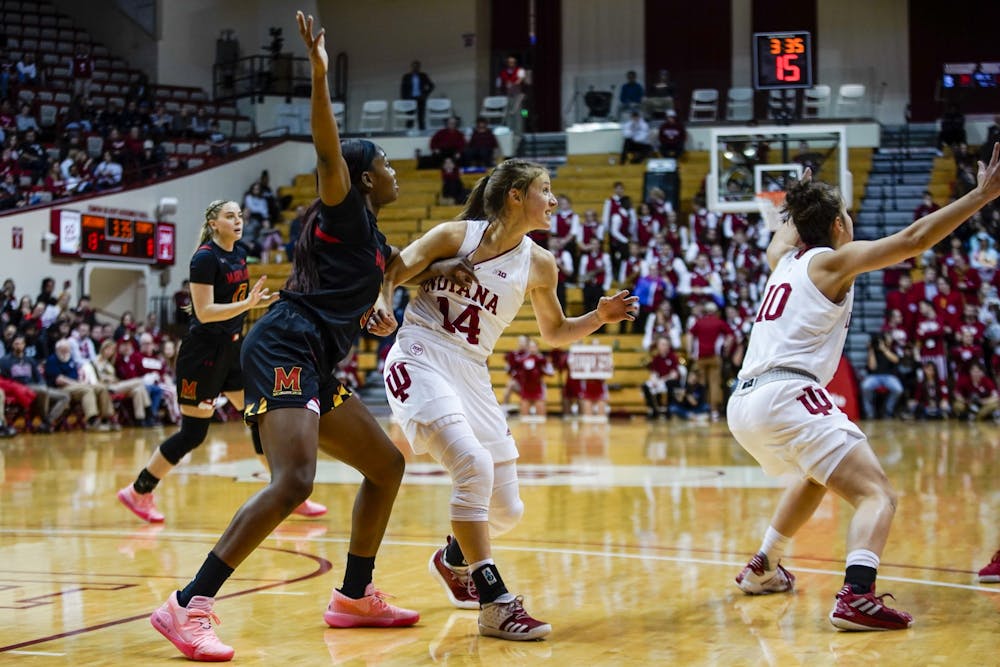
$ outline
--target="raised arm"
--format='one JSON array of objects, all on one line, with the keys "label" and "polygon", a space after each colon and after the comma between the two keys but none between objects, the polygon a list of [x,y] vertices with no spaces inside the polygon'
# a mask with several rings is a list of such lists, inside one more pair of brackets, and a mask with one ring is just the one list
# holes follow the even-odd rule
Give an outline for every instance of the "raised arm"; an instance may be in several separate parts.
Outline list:
[{"label": "raised arm", "polygon": [[328,57],[325,47],[325,30],[321,29],[314,35],[314,20],[311,15],[306,18],[300,10],[296,15],[299,32],[308,52],[311,68],[311,131],[317,158],[318,190],[321,201],[328,206],[337,205],[344,200],[351,187],[349,171],[341,152],[340,138],[330,99],[328,79]]},{"label": "raised arm", "polygon": [[810,268],[810,274],[817,286],[828,296],[839,287],[841,294],[855,277],[862,273],[886,267],[915,256],[937,244],[980,209],[1000,194],[1000,142],[994,145],[989,165],[978,162],[977,187],[959,199],[915,221],[907,227],[889,236],[873,241],[855,241],[847,243],[834,252],[818,256]]}]

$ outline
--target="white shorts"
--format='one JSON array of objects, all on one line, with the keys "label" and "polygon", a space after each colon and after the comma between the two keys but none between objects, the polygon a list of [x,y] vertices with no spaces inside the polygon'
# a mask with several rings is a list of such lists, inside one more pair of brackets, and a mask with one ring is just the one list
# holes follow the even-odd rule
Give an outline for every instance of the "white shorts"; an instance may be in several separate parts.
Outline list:
[{"label": "white shorts", "polygon": [[729,400],[726,415],[729,428],[740,445],[757,460],[767,474],[777,476],[789,473],[812,479],[824,485],[845,456],[858,444],[866,440],[864,433],[840,410],[821,386],[804,378],[771,382],[745,390],[738,389]]},{"label": "white shorts", "polygon": [[416,453],[425,453],[428,445],[416,439],[417,425],[433,423],[443,417],[454,414],[463,414],[481,445],[490,451],[495,464],[519,458],[516,445],[508,427],[506,414],[501,408],[496,398],[486,363],[475,361],[454,350],[424,338],[401,334],[387,355],[384,368],[384,377],[388,401],[393,414]]}]

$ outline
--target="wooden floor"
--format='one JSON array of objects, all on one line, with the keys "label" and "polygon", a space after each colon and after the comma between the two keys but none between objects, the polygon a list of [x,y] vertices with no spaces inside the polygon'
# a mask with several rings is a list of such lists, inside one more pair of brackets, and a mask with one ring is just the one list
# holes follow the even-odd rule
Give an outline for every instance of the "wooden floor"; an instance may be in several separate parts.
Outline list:
[{"label": "wooden floor", "polygon": [[[828,496],[783,562],[798,576],[796,593],[757,598],[744,596],[732,582],[765,530],[781,482],[764,477],[721,425],[618,423],[597,426],[553,419],[542,425],[511,423],[522,453],[520,468],[526,515],[520,526],[497,542],[495,555],[511,591],[525,596],[527,610],[554,626],[548,640],[521,644],[477,636],[475,612],[454,610],[427,571],[427,560],[448,531],[448,479],[430,459],[412,456],[397,427],[385,424],[410,460],[376,570],[377,585],[423,616],[414,628],[382,630],[331,630],[320,616],[333,586],[340,586],[356,475],[334,461],[321,462],[314,497],[331,508],[320,520],[290,519],[247,560],[223,589],[215,609],[223,619],[218,635],[234,646],[238,663],[303,665],[526,664],[920,665],[997,664],[1000,632],[1000,585],[978,585],[974,574],[1000,546],[1000,430],[991,425],[878,423],[864,425],[901,497],[896,520],[880,571],[879,588],[916,617],[913,629],[892,633],[837,633],[826,618],[842,579],[845,531],[851,512],[843,502]],[[189,580],[237,507],[260,486],[260,469],[242,424],[214,424],[208,441],[161,486],[157,500],[168,521],[159,527],[142,524],[116,502],[115,491],[132,479],[166,431],[160,429],[18,437],[0,442],[0,664],[182,664],[182,656],[148,625],[148,614],[174,590]]]}]

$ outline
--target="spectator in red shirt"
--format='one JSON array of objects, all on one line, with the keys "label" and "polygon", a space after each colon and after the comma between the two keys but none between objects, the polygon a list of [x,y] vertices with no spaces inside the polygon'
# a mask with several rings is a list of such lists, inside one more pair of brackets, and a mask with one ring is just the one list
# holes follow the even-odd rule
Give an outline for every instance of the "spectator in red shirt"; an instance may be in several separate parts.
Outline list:
[{"label": "spectator in red shirt", "polygon": [[932,302],[941,322],[945,328],[945,332],[949,335],[954,335],[961,324],[961,319],[964,306],[962,296],[958,293],[953,291],[950,283],[945,277],[937,277],[937,293]]},{"label": "spectator in red shirt", "polygon": [[658,130],[659,146],[659,152],[661,156],[678,158],[682,157],[685,150],[686,136],[686,131],[683,125],[679,120],[676,113],[673,109],[666,110],[666,118]]},{"label": "spectator in red shirt", "polygon": [[520,399],[521,395],[521,385],[519,380],[520,366],[520,361],[527,352],[528,346],[528,336],[522,335],[517,338],[517,347],[504,354],[505,370],[509,378],[505,388],[502,400],[500,402],[502,406],[507,406],[513,394],[517,394]]},{"label": "spectator in red shirt", "polygon": [[143,364],[143,355],[136,350],[133,335],[125,335],[118,342],[118,355],[115,365],[115,370],[119,378],[123,380],[135,378],[143,378],[151,403],[145,426],[157,425],[159,412],[163,397],[163,392],[157,380],[157,376],[152,373],[148,373]]},{"label": "spectator in red shirt", "polygon": [[969,375],[956,381],[955,385],[954,408],[955,416],[959,418],[965,417],[970,421],[982,420],[995,418],[995,414],[1000,405],[1000,400],[995,383],[986,375],[981,364],[977,364],[971,366]]},{"label": "spectator in red shirt", "polygon": [[966,330],[961,335],[958,342],[950,348],[950,359],[954,379],[958,380],[970,374],[971,368],[974,364],[984,364],[984,350],[976,341],[974,332]]},{"label": "spectator in red shirt", "polygon": [[85,96],[89,96],[94,69],[94,63],[89,45],[81,43],[78,46],[72,62],[72,76],[74,83],[74,97]]},{"label": "spectator in red shirt", "polygon": [[929,191],[924,191],[921,203],[914,209],[913,218],[914,221],[927,215],[939,209],[941,207],[933,201],[933,194]]},{"label": "spectator in red shirt", "polygon": [[473,166],[486,168],[494,166],[496,153],[499,148],[499,144],[485,117],[479,117],[468,140],[463,156],[463,163],[467,166]]},{"label": "spectator in red shirt", "polygon": [[923,366],[914,389],[914,395],[912,400],[911,411],[914,416],[921,419],[945,419],[951,414],[951,407],[949,399],[950,395],[947,382],[938,375],[936,366],[932,363],[928,363]]},{"label": "spectator in red shirt", "polygon": [[707,397],[712,419],[718,421],[724,393],[722,381],[722,357],[728,352],[733,336],[731,329],[718,314],[718,308],[714,302],[709,301],[704,304],[704,314],[696,318],[689,329],[689,359],[693,360],[695,365],[704,375],[707,387]]},{"label": "spectator in red shirt", "polygon": [[937,366],[938,376],[947,377],[946,349],[946,334],[945,329],[939,317],[932,304],[928,301],[922,301],[919,306],[920,314],[915,329],[915,341],[918,347],[918,358],[921,364],[933,363]]},{"label": "spectator in red shirt", "polygon": [[431,157],[431,166],[438,167],[442,165],[445,158],[450,157],[460,165],[466,145],[465,135],[458,127],[458,120],[455,116],[447,119],[445,127],[435,132],[430,141]]},{"label": "spectator in red shirt", "polygon": [[651,376],[642,384],[642,389],[647,406],[647,419],[654,420],[658,417],[670,419],[670,405],[674,400],[674,396],[680,389],[682,384],[681,365],[678,358],[666,336],[659,336],[650,351],[651,357],[647,365]]},{"label": "spectator in red shirt", "polygon": [[919,310],[918,305],[921,299],[913,285],[912,279],[907,271],[899,275],[898,288],[885,293],[887,313],[897,310],[902,314],[902,324],[908,335],[912,338]]},{"label": "spectator in red shirt", "polygon": [[555,372],[551,364],[539,350],[537,342],[529,338],[525,352],[518,359],[518,371],[517,375],[520,386],[521,401],[520,414],[523,421],[536,421],[544,420],[546,416],[546,397],[545,376],[554,376]]}]

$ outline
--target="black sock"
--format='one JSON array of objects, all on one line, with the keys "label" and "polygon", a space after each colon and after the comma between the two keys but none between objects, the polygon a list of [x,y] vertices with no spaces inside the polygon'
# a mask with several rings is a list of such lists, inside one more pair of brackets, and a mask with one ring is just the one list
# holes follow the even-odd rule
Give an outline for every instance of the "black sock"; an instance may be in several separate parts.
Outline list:
[{"label": "black sock", "polygon": [[495,564],[487,563],[474,571],[471,575],[476,586],[480,603],[484,604],[492,602],[502,595],[508,592]]},{"label": "black sock", "polygon": [[221,587],[233,572],[234,570],[218,558],[213,552],[209,552],[203,564],[193,580],[183,589],[178,591],[177,596],[178,603],[185,608],[193,596],[202,596],[214,598]]},{"label": "black sock", "polygon": [[149,472],[145,467],[139,474],[133,485],[134,490],[140,494],[148,494],[154,490],[160,480]]},{"label": "black sock", "polygon": [[844,583],[851,586],[852,591],[857,594],[863,594],[869,592],[876,579],[877,569],[861,565],[852,565],[847,567],[845,577]]},{"label": "black sock", "polygon": [[453,567],[458,567],[467,566],[468,564],[465,560],[464,555],[457,540],[453,536],[445,548],[444,558],[445,562]]},{"label": "black sock", "polygon": [[355,599],[359,599],[364,596],[367,587],[372,581],[372,574],[374,569],[375,557],[363,557],[348,553],[346,568],[343,584],[340,592],[346,596]]}]

